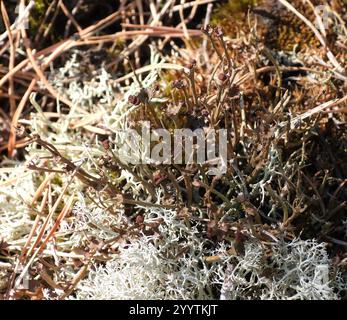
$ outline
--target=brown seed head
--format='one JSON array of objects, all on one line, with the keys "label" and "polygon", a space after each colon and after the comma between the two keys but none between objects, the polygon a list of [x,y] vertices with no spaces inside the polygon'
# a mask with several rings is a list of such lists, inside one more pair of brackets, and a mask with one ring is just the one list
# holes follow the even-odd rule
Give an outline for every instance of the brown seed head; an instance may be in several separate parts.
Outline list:
[{"label": "brown seed head", "polygon": [[186,88],[187,84],[186,84],[185,80],[181,79],[177,80],[174,80],[171,85],[171,86],[174,90],[174,88],[181,90],[179,89],[183,89]]},{"label": "brown seed head", "polygon": [[128,102],[131,104],[135,105],[139,105],[141,102],[138,96],[136,95],[130,95],[128,98]]},{"label": "brown seed head", "polygon": [[212,36],[213,32],[213,28],[212,26],[208,24],[206,27],[202,27],[201,30],[202,32],[208,36]]}]

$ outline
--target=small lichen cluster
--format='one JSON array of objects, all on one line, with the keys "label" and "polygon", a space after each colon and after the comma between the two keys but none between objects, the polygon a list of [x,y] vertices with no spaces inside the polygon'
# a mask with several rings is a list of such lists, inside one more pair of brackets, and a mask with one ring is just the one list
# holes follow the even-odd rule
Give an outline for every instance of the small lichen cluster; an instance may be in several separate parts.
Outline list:
[{"label": "small lichen cluster", "polygon": [[[255,239],[246,242],[244,255],[228,255],[226,242],[215,248],[211,247],[198,230],[199,226],[188,226],[182,221],[178,220],[175,211],[153,209],[146,214],[145,223],[149,224],[161,218],[162,222],[155,233],[134,238],[118,246],[119,253],[105,263],[94,263],[87,278],[81,281],[72,299],[212,299],[219,298],[223,300],[227,299],[296,300],[324,300],[339,299],[339,293],[346,289],[346,280],[340,270],[333,269],[331,261],[328,257],[325,244],[310,240],[295,239],[289,242],[282,239],[264,245]],[[205,256],[218,256],[220,259],[212,263],[206,263]],[[216,296],[216,288],[221,294]]]},{"label": "small lichen cluster", "polygon": [[221,299],[250,299],[273,300],[324,300],[339,299],[337,292],[340,290],[345,290],[345,285],[340,285],[344,281],[340,274],[333,270],[331,263],[328,257],[325,245],[314,240],[303,240],[296,239],[288,243],[281,240],[267,248],[259,243],[250,242],[245,245],[245,256],[238,256],[235,260],[234,264],[231,263],[221,272],[220,279],[223,279],[221,294]]},{"label": "small lichen cluster", "polygon": [[88,278],[80,282],[76,292],[76,299],[123,299],[127,300],[138,299],[209,299],[213,298],[211,287],[212,268],[207,266],[203,259],[208,250],[205,249],[206,243],[202,238],[197,226],[189,225],[183,221],[178,219],[175,211],[157,209],[153,209],[146,213],[145,224],[150,225],[162,221],[151,235],[150,229],[138,238],[130,239],[119,246],[119,253],[111,260],[103,264],[95,264],[91,269]]},{"label": "small lichen cluster", "polygon": [[[0,204],[1,202],[0,211],[0,240],[10,241],[15,241],[23,238],[27,234],[28,234],[32,225],[30,208],[28,206],[35,190],[35,184],[32,174],[26,174],[18,179],[18,178],[23,172],[22,164],[16,163],[17,168],[14,170],[7,170],[4,168],[0,168]],[[12,179],[15,180],[13,184],[7,182]]]}]

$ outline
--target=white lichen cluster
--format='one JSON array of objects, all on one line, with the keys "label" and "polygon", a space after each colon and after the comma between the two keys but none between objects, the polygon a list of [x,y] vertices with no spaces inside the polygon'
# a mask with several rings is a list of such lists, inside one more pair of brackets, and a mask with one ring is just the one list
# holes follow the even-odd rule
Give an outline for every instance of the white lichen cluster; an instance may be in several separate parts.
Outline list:
[{"label": "white lichen cluster", "polygon": [[[152,209],[147,212],[145,222],[148,226],[162,218],[163,222],[158,226],[158,232],[150,235],[143,234],[119,245],[119,253],[106,263],[95,263],[86,279],[80,282],[74,297],[78,299],[226,299],[236,300],[238,299],[319,300],[339,299],[339,292],[346,289],[346,280],[340,271],[334,272],[331,261],[328,257],[325,244],[310,240],[295,239],[290,242],[280,240],[265,246],[254,240],[245,243],[245,255],[227,255],[227,249],[231,244],[222,244],[216,249],[209,248],[208,241],[204,240],[198,225],[189,227],[183,220],[179,220],[175,211],[159,209]],[[221,256],[220,261],[208,264],[204,262],[206,256]],[[215,288],[220,292],[220,296],[215,296]]]},{"label": "white lichen cluster", "polygon": [[[245,243],[245,255],[228,255],[226,250],[229,245],[224,244],[215,249],[210,249],[198,230],[198,226],[187,226],[184,221],[178,220],[174,211],[153,209],[148,212],[145,222],[149,224],[163,218],[164,222],[159,225],[158,232],[151,235],[143,234],[119,245],[119,254],[115,254],[112,259],[104,264],[94,263],[88,277],[79,283],[74,299],[210,299],[218,298],[236,300],[240,299],[317,300],[339,299],[339,292],[346,289],[346,280],[339,271],[334,273],[331,261],[328,257],[325,244],[310,240],[295,239],[289,243],[283,240],[267,245],[267,248],[255,240]],[[222,260],[206,265],[204,256],[219,256]],[[220,291],[220,296],[215,296],[213,288]]]},{"label": "white lichen cluster", "polygon": [[76,295],[76,299],[208,299],[212,298],[211,285],[212,268],[205,265],[203,258],[205,253],[204,248],[205,244],[199,236],[198,226],[188,226],[184,221],[177,219],[175,211],[159,209],[153,209],[147,214],[146,224],[151,224],[163,220],[158,229],[152,236],[143,234],[138,238],[133,239],[130,243],[124,243],[119,246],[119,254],[104,265],[98,264],[94,265],[87,279],[80,282]]},{"label": "white lichen cluster", "polygon": [[342,279],[339,273],[334,275],[330,261],[328,257],[325,245],[314,240],[302,240],[296,239],[288,243],[282,240],[277,243],[273,243],[266,252],[265,247],[258,243],[250,242],[245,245],[245,255],[235,257],[234,263],[229,262],[226,268],[220,268],[218,277],[222,286],[221,291],[221,299],[240,299],[293,300],[297,299],[304,300],[323,300],[338,299],[337,291],[344,288],[341,287]]},{"label": "white lichen cluster", "polygon": [[[77,58],[83,54],[76,50],[63,67],[57,69],[51,68],[49,76],[49,80],[60,95],[65,97],[73,103],[74,107],[67,113],[61,110],[58,103],[57,117],[52,120],[46,115],[36,101],[35,94],[31,96],[30,100],[36,112],[31,113],[31,120],[23,120],[22,123],[30,126],[31,131],[39,135],[45,140],[55,145],[61,154],[74,162],[84,160],[82,168],[94,176],[98,176],[97,160],[106,153],[97,135],[91,144],[90,136],[91,132],[100,132],[108,135],[114,146],[113,151],[121,159],[126,159],[126,154],[118,154],[118,150],[123,150],[124,139],[119,136],[125,130],[129,128],[129,117],[140,106],[133,106],[128,101],[128,97],[139,93],[141,89],[150,90],[158,78],[160,67],[164,60],[152,47],[151,65],[155,67],[144,76],[138,74],[139,84],[134,75],[130,72],[128,81],[121,85],[114,81],[113,77],[102,67],[93,71],[92,75],[87,75],[83,70],[87,67]],[[121,170],[119,176],[111,178],[116,186],[126,180],[124,191],[130,190],[136,196],[142,187],[141,183],[137,180],[127,171]],[[49,156],[48,152],[39,147],[34,143],[26,148],[30,158],[37,156]],[[155,98],[150,98],[156,103],[162,100]],[[85,129],[89,134],[83,134]]]},{"label": "white lichen cluster", "polygon": [[17,168],[9,170],[5,168],[0,168],[0,239],[7,241],[15,241],[20,239],[28,233],[29,233],[32,223],[30,217],[29,204],[34,193],[35,189],[32,174],[23,174],[23,168],[18,164]]},{"label": "white lichen cluster", "polygon": [[106,210],[93,204],[89,199],[89,202],[82,193],[78,193],[78,199],[72,210],[71,216],[67,218],[61,223],[58,234],[62,235],[59,244],[64,250],[70,250],[74,251],[75,248],[78,248],[84,244],[87,239],[95,238],[99,241],[103,241],[108,240],[119,235],[115,230],[122,227],[125,221],[124,214],[121,210],[116,210],[114,215]]},{"label": "white lichen cluster", "polygon": [[103,108],[108,109],[114,99],[114,95],[117,88],[112,85],[111,80],[111,75],[107,73],[105,69],[101,67],[100,69],[94,70],[89,76],[85,69],[90,66],[82,65],[80,60],[84,53],[77,50],[74,50],[70,58],[65,64],[64,66],[56,70],[52,69],[50,75],[50,81],[60,94],[68,98],[74,105],[81,106],[84,110],[89,112],[94,111],[99,111]]}]

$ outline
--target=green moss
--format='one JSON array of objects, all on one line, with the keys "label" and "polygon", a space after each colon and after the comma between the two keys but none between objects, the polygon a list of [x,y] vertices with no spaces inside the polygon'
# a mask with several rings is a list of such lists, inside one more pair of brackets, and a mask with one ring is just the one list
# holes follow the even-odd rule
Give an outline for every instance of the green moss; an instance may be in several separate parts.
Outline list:
[{"label": "green moss", "polygon": [[230,24],[231,20],[229,19],[232,17],[238,19],[242,19],[242,18],[247,11],[250,5],[252,7],[259,4],[259,0],[229,0],[227,3],[219,5],[215,10],[212,16],[211,22],[215,25],[222,25],[226,23]]},{"label": "green moss", "polygon": [[212,15],[211,20],[211,25],[222,27],[225,33],[233,37],[237,35],[240,30],[245,30],[245,24],[247,17],[248,8],[253,7],[258,5],[263,1],[259,0],[229,0],[229,1],[216,7]]},{"label": "green moss", "polygon": [[47,1],[49,0],[36,0],[34,8],[31,11],[29,21],[30,31],[34,34],[37,32],[41,24],[43,18],[49,5],[52,1],[53,0]]},{"label": "green moss", "polygon": [[54,185],[62,186],[63,184],[61,176],[57,175],[55,175],[54,178],[53,178],[51,183]]}]

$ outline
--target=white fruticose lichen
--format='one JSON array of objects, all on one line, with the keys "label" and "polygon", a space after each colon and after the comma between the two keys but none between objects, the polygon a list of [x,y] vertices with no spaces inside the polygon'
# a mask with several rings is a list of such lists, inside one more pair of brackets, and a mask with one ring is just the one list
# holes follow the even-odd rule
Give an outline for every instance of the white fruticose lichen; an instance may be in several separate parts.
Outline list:
[{"label": "white fruticose lichen", "polygon": [[[207,242],[198,230],[198,226],[189,226],[183,221],[178,219],[175,211],[152,208],[145,216],[146,225],[155,224],[160,219],[164,220],[153,234],[146,232],[119,245],[119,254],[113,255],[113,259],[103,264],[95,263],[92,267],[88,277],[79,283],[74,299],[211,299],[215,298],[212,288],[220,287],[220,299],[268,299],[289,300],[300,299],[315,300],[338,299],[340,291],[346,290],[345,275],[340,272],[334,273],[324,243],[319,243],[315,240],[305,240],[295,239],[290,242],[280,240],[265,246],[255,240],[245,243],[245,255],[229,255],[226,250],[231,246],[223,242],[218,249],[208,249]],[[204,263],[203,256],[215,255],[221,257],[221,261],[208,265]]]},{"label": "white fruticose lichen", "polygon": [[[119,137],[120,133],[129,129],[129,118],[136,109],[144,106],[134,106],[128,102],[129,96],[138,94],[142,89],[150,91],[158,77],[158,71],[164,60],[151,46],[152,53],[150,63],[153,67],[142,79],[142,75],[138,75],[141,85],[131,73],[129,84],[119,85],[103,67],[94,70],[92,74],[85,74],[86,63],[78,60],[82,53],[76,49],[64,66],[57,69],[51,68],[49,79],[53,86],[59,94],[67,98],[72,102],[73,106],[68,113],[62,112],[58,102],[57,112],[59,116],[52,121],[44,114],[35,100],[35,95],[32,95],[30,100],[37,112],[32,113],[30,121],[25,119],[21,123],[30,125],[31,131],[39,135],[45,140],[55,145],[58,150],[66,157],[73,161],[79,161],[86,158],[82,168],[94,176],[98,176],[97,163],[100,156],[104,155],[105,151],[98,137],[96,137],[96,141],[91,143],[90,135],[83,133],[82,128],[89,130],[88,126],[106,133],[112,143],[113,151],[121,160],[127,156],[122,152],[124,141],[112,137]],[[130,190],[135,196],[141,191],[142,185],[129,171],[121,170],[119,176],[112,177],[112,181],[116,186],[126,180],[125,190]],[[32,144],[26,148],[30,156],[49,156],[48,151],[38,148],[36,144]],[[162,102],[159,98],[149,97],[150,102]]]},{"label": "white fruticose lichen", "polygon": [[210,283],[212,272],[203,262],[204,243],[199,236],[199,232],[196,226],[188,226],[181,220],[177,219],[175,211],[160,209],[153,209],[145,220],[147,224],[155,223],[160,219],[164,220],[153,235],[143,235],[128,243],[121,244],[118,255],[104,265],[94,265],[87,278],[79,283],[76,293],[76,299],[207,299],[212,298]]},{"label": "white fruticose lichen", "polygon": [[[78,59],[78,55],[84,54],[79,51],[75,50],[70,59],[65,64],[65,65],[57,70],[51,69],[50,80],[53,85],[62,95],[66,96],[75,104],[81,107],[87,111],[100,111],[103,107],[108,108],[111,104],[114,98],[115,90],[111,83],[111,75],[107,73],[103,67],[98,70],[95,70],[94,74],[89,76],[85,72],[86,66],[82,66]],[[85,77],[81,81],[81,73]]]},{"label": "white fruticose lichen", "polygon": [[121,210],[115,211],[115,214],[111,214],[106,210],[97,206],[90,201],[86,203],[87,202],[82,193],[78,193],[78,200],[74,206],[72,211],[72,215],[71,219],[67,219],[61,223],[60,230],[61,233],[69,233],[69,243],[75,246],[79,245],[88,237],[95,237],[101,240],[107,240],[119,235],[114,229],[119,228],[124,224],[125,219],[124,214]]},{"label": "white fruticose lichen", "polygon": [[34,195],[35,188],[32,176],[30,173],[23,174],[23,168],[19,167],[11,170],[4,169],[0,169],[0,234],[0,238],[9,241],[20,239],[29,232],[32,225],[29,213],[29,208],[28,204],[31,200],[30,196]]},{"label": "white fruticose lichen", "polygon": [[245,255],[236,257],[235,263],[228,262],[226,268],[220,268],[218,271],[216,281],[222,285],[221,292],[221,299],[265,299],[292,300],[296,299],[307,300],[315,300],[338,299],[338,295],[335,291],[343,288],[336,282],[339,279],[331,273],[331,263],[328,257],[325,244],[316,242],[315,240],[302,240],[296,239],[288,243],[282,240],[271,245],[270,254],[267,253],[261,244],[253,242],[246,243],[245,248]]}]

